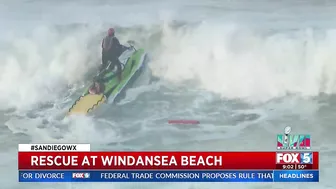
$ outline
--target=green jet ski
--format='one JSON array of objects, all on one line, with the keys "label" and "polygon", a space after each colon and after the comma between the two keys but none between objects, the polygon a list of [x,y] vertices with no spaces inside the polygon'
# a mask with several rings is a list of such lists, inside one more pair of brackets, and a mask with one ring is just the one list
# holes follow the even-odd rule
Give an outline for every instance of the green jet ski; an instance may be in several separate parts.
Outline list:
[{"label": "green jet ski", "polygon": [[119,58],[119,59],[122,64],[122,78],[120,81],[115,69],[110,71],[104,71],[99,74],[99,83],[94,83],[96,90],[97,88],[101,91],[98,93],[93,93],[91,90],[92,85],[86,89],[82,96],[79,97],[73,104],[69,110],[68,115],[79,114],[86,114],[97,108],[99,106],[104,103],[111,103],[125,87],[137,72],[140,71],[144,64],[147,55],[143,49],[137,49],[133,46],[131,41],[129,41],[130,47],[126,48]]}]

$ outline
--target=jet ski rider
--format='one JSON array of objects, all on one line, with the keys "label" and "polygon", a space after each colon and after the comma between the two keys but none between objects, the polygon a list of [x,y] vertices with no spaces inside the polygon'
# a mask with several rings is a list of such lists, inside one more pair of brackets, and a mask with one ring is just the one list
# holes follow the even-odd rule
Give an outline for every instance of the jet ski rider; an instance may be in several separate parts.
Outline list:
[{"label": "jet ski rider", "polygon": [[[101,77],[105,74],[102,74],[103,72],[113,70],[117,65],[117,72],[119,81],[121,81],[122,77],[122,66],[120,60],[119,62],[119,57],[124,50],[128,48],[120,44],[119,40],[115,37],[115,31],[113,28],[109,28],[107,34],[104,38],[102,42],[102,64],[100,68],[100,74],[94,78],[93,84],[90,86],[89,91],[90,94],[99,94],[103,93],[104,89],[104,79]],[[110,61],[111,65],[108,65]]]},{"label": "jet ski rider", "polygon": [[100,69],[100,73],[104,68],[105,70],[111,61],[111,65],[107,68],[113,70],[117,65],[117,72],[119,80],[121,81],[122,77],[122,66],[120,60],[119,62],[119,57],[123,51],[124,47],[120,44],[119,40],[115,37],[115,32],[114,28],[109,28],[107,32],[107,34],[102,41],[102,64]]}]

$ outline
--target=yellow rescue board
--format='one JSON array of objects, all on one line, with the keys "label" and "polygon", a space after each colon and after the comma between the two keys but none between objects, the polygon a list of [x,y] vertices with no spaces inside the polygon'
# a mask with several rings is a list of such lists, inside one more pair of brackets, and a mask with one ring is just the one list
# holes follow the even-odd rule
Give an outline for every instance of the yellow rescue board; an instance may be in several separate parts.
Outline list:
[{"label": "yellow rescue board", "polygon": [[88,94],[84,96],[82,96],[80,97],[69,110],[68,115],[80,114],[84,115],[88,113],[106,101],[104,94],[96,95]]}]

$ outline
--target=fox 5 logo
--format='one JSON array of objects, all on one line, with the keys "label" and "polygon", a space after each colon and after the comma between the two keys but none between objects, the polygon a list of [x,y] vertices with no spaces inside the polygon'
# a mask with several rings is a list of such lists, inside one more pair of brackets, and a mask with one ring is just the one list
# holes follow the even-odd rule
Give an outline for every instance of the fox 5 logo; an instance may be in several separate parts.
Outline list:
[{"label": "fox 5 logo", "polygon": [[300,163],[305,164],[312,164],[313,162],[313,160],[312,153],[300,153],[300,161],[301,159]]},{"label": "fox 5 logo", "polygon": [[90,173],[72,173],[72,178],[90,178]]},{"label": "fox 5 logo", "polygon": [[276,158],[276,163],[281,164],[312,164],[313,160],[312,159],[312,153],[277,153]]}]

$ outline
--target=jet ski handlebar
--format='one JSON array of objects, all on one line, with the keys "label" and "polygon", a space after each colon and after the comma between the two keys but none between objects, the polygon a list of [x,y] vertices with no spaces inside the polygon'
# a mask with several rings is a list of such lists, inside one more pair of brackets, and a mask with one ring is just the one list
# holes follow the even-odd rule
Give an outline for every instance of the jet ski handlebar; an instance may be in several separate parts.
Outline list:
[{"label": "jet ski handlebar", "polygon": [[135,43],[136,42],[132,40],[128,40],[127,42],[131,48],[133,48],[136,52],[136,48],[134,47]]}]

